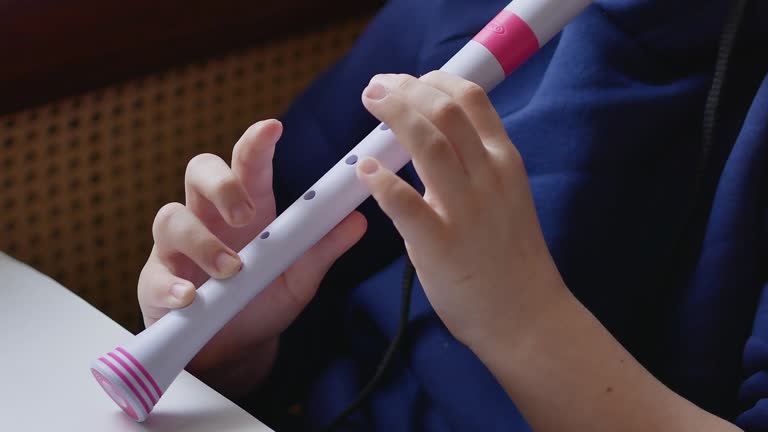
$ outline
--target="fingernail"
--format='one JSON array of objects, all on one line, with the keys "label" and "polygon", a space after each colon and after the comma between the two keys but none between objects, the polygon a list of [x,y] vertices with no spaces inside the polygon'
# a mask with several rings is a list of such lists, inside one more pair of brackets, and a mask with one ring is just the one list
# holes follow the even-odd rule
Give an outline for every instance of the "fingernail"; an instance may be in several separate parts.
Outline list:
[{"label": "fingernail", "polygon": [[387,96],[387,89],[381,84],[377,82],[371,82],[366,88],[364,92],[364,96],[369,99],[374,100],[380,100]]},{"label": "fingernail", "polygon": [[249,223],[253,216],[253,212],[251,208],[247,204],[243,203],[238,205],[231,210],[231,216],[233,223],[239,226],[245,225]]},{"label": "fingernail", "polygon": [[188,296],[190,290],[193,289],[190,285],[182,283],[177,283],[172,285],[170,289],[170,293],[174,302],[178,304],[182,304]]},{"label": "fingernail", "polygon": [[241,266],[241,262],[237,256],[233,256],[226,252],[222,252],[217,256],[215,264],[217,269],[220,274],[224,276],[228,276],[235,273],[239,270]]},{"label": "fingernail", "polygon": [[369,175],[374,174],[378,170],[379,166],[378,162],[371,158],[367,158],[362,161],[359,168],[364,174]]}]

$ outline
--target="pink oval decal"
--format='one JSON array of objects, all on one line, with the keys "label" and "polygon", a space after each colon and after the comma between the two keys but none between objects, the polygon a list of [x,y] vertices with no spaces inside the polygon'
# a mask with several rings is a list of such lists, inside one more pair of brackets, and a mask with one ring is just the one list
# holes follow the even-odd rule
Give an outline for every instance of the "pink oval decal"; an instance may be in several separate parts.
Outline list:
[{"label": "pink oval decal", "polygon": [[500,23],[494,20],[489,23],[486,27],[489,30],[495,33],[500,34],[504,34],[506,31],[505,27]]},{"label": "pink oval decal", "polygon": [[479,33],[472,39],[487,48],[494,56],[502,67],[507,76],[535,53],[539,48],[539,43],[535,34],[525,21],[510,11],[503,10]]}]

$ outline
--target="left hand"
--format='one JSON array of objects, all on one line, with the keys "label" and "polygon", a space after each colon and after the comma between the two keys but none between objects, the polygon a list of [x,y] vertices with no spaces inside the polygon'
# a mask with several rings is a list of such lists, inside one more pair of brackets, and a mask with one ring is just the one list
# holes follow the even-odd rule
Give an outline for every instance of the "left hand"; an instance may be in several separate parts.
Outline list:
[{"label": "left hand", "polygon": [[412,157],[414,165],[426,188],[424,196],[373,159],[367,157],[359,164],[358,175],[404,238],[407,249],[428,298],[437,313],[455,337],[471,348],[494,342],[512,326],[533,326],[543,310],[560,294],[567,291],[549,253],[541,231],[522,159],[508,137],[500,119],[482,88],[458,77],[441,72],[432,72],[418,79],[407,75],[377,75],[363,93],[363,104],[378,119],[387,124]]}]

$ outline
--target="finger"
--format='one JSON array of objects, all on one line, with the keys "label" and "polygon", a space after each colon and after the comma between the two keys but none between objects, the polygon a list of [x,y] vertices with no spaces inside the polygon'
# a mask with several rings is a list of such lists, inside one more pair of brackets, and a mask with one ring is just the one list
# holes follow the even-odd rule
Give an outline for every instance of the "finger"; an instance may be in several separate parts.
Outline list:
[{"label": "finger", "polygon": [[[185,177],[185,184],[187,204],[202,220],[209,221],[219,215],[229,226],[238,227],[246,225],[252,221],[255,215],[254,205],[245,189],[233,172],[221,158],[212,154],[200,154],[191,159],[187,166]],[[212,209],[208,203],[213,205],[218,215],[212,215]]]},{"label": "finger", "polygon": [[151,256],[140,273],[137,293],[141,308],[147,318],[157,319],[164,313],[163,309],[175,309],[189,305],[195,297],[195,288],[192,283],[175,275],[164,265],[155,258]]},{"label": "finger", "polygon": [[426,187],[447,204],[456,203],[468,185],[468,178],[456,152],[447,137],[430,121],[415,109],[404,97],[402,93],[387,88],[384,84],[373,81],[363,93],[363,103],[370,112],[380,120],[388,125],[399,141],[411,155],[415,167]]},{"label": "finger", "polygon": [[[319,241],[286,272],[287,286],[299,288],[304,287],[316,287],[335,261],[361,239],[367,227],[367,222],[364,216],[358,212],[354,212],[343,220]],[[294,297],[298,298],[299,302],[311,299],[313,292],[306,296],[299,293],[293,293]]]},{"label": "finger", "polygon": [[482,174],[487,170],[489,161],[486,149],[474,126],[460,102],[453,97],[428,83],[407,75],[377,75],[373,81],[386,82],[385,86],[400,94],[406,102],[434,124],[449,140],[468,174]]},{"label": "finger", "polygon": [[441,219],[427,203],[417,191],[392,172],[381,166],[375,159],[366,158],[358,165],[357,174],[360,179],[368,188],[384,212],[390,217],[403,238],[410,244],[428,245],[432,243],[432,239],[439,237],[439,230],[442,225]]},{"label": "finger", "polygon": [[164,206],[157,214],[153,225],[153,234],[159,259],[163,261],[172,261],[174,256],[182,255],[187,257],[210,276],[218,278],[226,278],[238,272],[242,265],[241,261],[238,255],[218,238],[186,207],[178,203],[172,203]]},{"label": "finger", "polygon": [[488,146],[509,145],[508,135],[498,114],[485,91],[478,85],[452,74],[441,71],[433,71],[419,78],[424,82],[447,94],[457,101],[469,118],[482,141]]},{"label": "finger", "polygon": [[234,146],[232,156],[232,169],[235,175],[239,178],[255,205],[257,217],[270,221],[275,217],[275,203],[272,184],[273,173],[272,168],[272,163],[276,144],[282,133],[282,124],[276,120],[266,120],[250,126]]}]

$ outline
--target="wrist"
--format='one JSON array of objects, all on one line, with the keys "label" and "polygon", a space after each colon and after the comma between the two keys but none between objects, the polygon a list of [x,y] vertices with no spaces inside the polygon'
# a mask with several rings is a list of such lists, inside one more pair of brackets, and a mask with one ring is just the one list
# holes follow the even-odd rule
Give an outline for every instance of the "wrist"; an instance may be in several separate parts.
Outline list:
[{"label": "wrist", "polygon": [[554,276],[545,283],[541,283],[531,289],[524,302],[505,309],[505,313],[498,314],[483,330],[464,342],[484,363],[502,356],[506,359],[518,358],[539,340],[547,335],[553,323],[563,318],[576,300],[560,277],[559,273],[555,272]]}]

